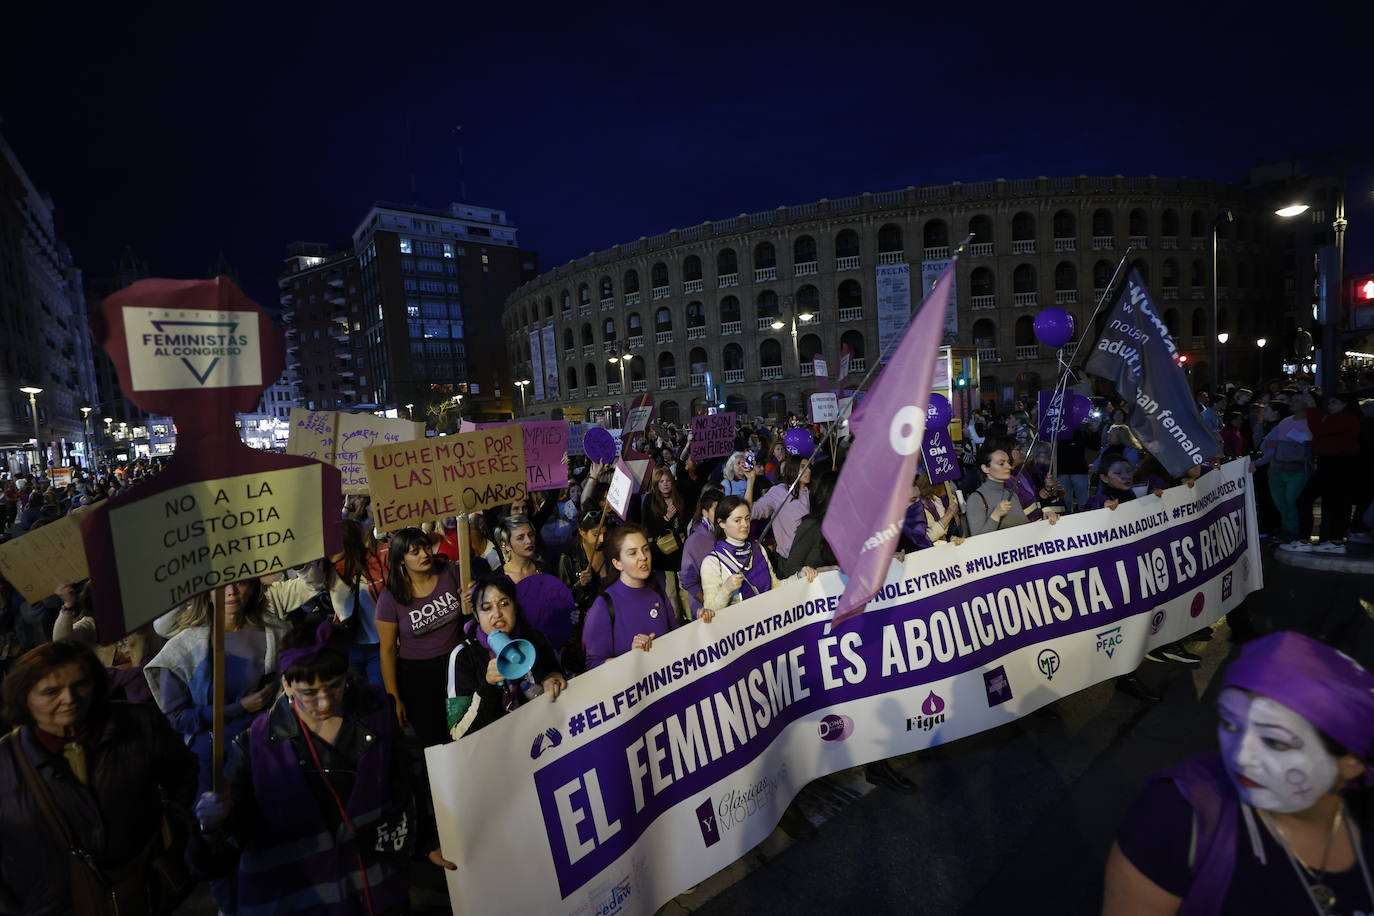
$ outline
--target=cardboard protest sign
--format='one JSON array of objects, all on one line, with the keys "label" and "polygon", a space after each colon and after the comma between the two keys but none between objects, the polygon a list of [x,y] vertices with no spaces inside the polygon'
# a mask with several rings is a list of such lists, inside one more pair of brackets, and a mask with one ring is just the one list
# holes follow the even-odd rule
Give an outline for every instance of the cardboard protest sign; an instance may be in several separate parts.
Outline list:
[{"label": "cardboard protest sign", "polygon": [[616,464],[606,498],[611,509],[623,520],[628,520],[628,512],[631,499],[636,489],[637,474],[622,460],[618,460]]},{"label": "cardboard protest sign", "polygon": [[811,418],[812,423],[820,423],[831,422],[838,417],[839,411],[837,395],[833,392],[819,392],[811,394],[809,401]]},{"label": "cardboard protest sign", "polygon": [[376,526],[385,532],[510,502],[528,495],[524,458],[523,430],[517,423],[496,428],[438,438],[374,446],[364,449],[365,472],[371,485],[372,507]]},{"label": "cardboard protest sign", "polygon": [[59,487],[69,485],[73,479],[73,469],[67,465],[62,467],[55,467],[47,469],[47,474],[52,484]]},{"label": "cardboard protest sign", "polygon": [[693,417],[691,423],[691,441],[689,458],[695,462],[710,458],[727,456],[734,451],[736,425],[736,414],[732,412],[722,412],[714,414],[701,414]]},{"label": "cardboard protest sign", "polygon": [[55,586],[64,583],[73,583],[88,578],[89,574],[77,515],[69,515],[58,520],[32,530],[0,546],[0,573],[31,603],[35,603],[54,593]]},{"label": "cardboard protest sign", "polygon": [[369,447],[424,439],[424,424],[404,420],[392,420],[369,414],[340,413],[337,420],[337,441],[334,462],[342,474],[342,489],[345,494],[361,494],[370,492],[362,452]]},{"label": "cardboard protest sign", "polygon": [[568,423],[568,437],[566,447],[566,451],[569,456],[583,456],[587,455],[584,440],[590,425],[582,422]]},{"label": "cardboard protest sign", "polygon": [[527,484],[530,491],[562,489],[568,485],[567,467],[563,460],[567,450],[569,428],[565,421],[544,421],[531,423],[523,423]]},{"label": "cardboard protest sign", "polygon": [[586,420],[586,408],[580,408],[567,407],[563,408],[563,419],[570,421],[581,422]]},{"label": "cardboard protest sign", "polygon": [[961,479],[962,471],[949,430],[945,427],[939,428],[926,428],[924,436],[923,458],[927,475],[932,482],[937,483]]},{"label": "cardboard protest sign", "polygon": [[333,411],[313,411],[300,408],[291,408],[289,415],[289,429],[286,453],[314,459],[330,464],[334,463],[336,432],[339,414]]}]

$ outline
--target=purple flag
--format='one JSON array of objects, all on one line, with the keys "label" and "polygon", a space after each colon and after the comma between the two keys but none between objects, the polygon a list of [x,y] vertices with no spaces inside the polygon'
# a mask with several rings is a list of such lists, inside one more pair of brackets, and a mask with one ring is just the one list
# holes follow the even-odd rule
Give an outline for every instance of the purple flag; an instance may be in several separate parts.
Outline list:
[{"label": "purple flag", "polygon": [[924,456],[926,471],[932,483],[940,483],[961,478],[963,474],[952,438],[947,428],[925,430]]},{"label": "purple flag", "polygon": [[922,450],[930,391],[957,258],[951,259],[923,306],[904,332],[899,346],[864,400],[862,424],[839,477],[823,523],[823,534],[849,578],[831,624],[837,624],[861,612],[884,581],[897,547],[903,519],[910,500],[910,488]]}]

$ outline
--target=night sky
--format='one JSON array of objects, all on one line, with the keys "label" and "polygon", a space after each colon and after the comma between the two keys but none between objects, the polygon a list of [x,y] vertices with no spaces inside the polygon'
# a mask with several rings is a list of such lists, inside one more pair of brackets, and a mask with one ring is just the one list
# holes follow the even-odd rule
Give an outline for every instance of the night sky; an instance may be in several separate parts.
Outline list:
[{"label": "night sky", "polygon": [[442,206],[461,197],[457,125],[462,125],[467,202],[506,209],[546,269],[605,246],[712,219],[818,199],[959,180],[1113,174],[1241,180],[1246,166],[1363,141],[1349,196],[1349,268],[1374,270],[1374,116],[1370,13],[1335,12],[1335,3],[1267,8],[1261,4],[1006,6],[1037,17],[1010,20],[1000,4],[903,5],[904,12],[841,5],[633,5],[605,13],[581,5],[285,3],[245,11],[248,5],[159,4],[135,13],[124,5],[18,4],[6,13],[0,69],[0,127],[37,184],[56,198],[61,234],[88,275],[104,276],[127,244],[160,276],[204,276],[222,251],[250,294],[269,305],[287,242],[344,240],[376,199]]}]

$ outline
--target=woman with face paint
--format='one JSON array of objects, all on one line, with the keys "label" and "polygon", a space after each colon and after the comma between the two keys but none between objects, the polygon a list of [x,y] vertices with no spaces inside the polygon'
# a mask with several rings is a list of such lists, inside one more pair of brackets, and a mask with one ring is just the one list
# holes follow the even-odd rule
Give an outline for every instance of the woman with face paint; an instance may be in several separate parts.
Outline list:
[{"label": "woman with face paint", "polygon": [[1281,631],[1247,643],[1222,678],[1218,707],[1218,751],[1202,755],[1153,776],[1119,831],[1106,868],[1104,916],[1128,914],[1324,914],[1344,916],[1374,912],[1374,834],[1362,796],[1371,782],[1367,762],[1374,757],[1374,676],[1350,658],[1306,636]]}]

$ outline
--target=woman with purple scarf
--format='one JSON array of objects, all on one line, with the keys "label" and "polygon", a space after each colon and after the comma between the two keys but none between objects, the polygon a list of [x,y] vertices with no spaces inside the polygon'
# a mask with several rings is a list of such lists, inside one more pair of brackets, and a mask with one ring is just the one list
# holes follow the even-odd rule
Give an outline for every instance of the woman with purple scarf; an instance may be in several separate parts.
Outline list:
[{"label": "woman with purple scarf", "polygon": [[[383,689],[348,679],[348,636],[328,621],[292,631],[279,656],[282,692],[267,714],[259,717],[231,744],[226,763],[227,794],[204,793],[195,808],[213,858],[222,862],[238,857],[237,915],[307,913],[325,916],[377,916],[408,911],[409,856],[417,841],[417,820],[411,773],[392,699]],[[431,861],[451,868],[433,851]]]},{"label": "woman with purple scarf", "polygon": [[1374,675],[1345,655],[1313,639],[1293,632],[1278,632],[1247,643],[1221,679],[1218,731],[1220,750],[1199,756],[1153,776],[1119,830],[1106,870],[1104,916],[1127,914],[1203,914],[1312,913],[1344,916],[1374,912],[1374,886],[1369,863],[1374,860],[1374,825],[1371,821],[1368,761],[1374,759]]},{"label": "woman with purple scarf", "polygon": [[[717,540],[712,550],[703,558],[700,569],[703,599],[703,607],[698,617],[709,624],[719,610],[767,591],[776,586],[779,581],[764,550],[757,540],[749,537],[752,519],[750,502],[739,496],[726,496],[717,504],[714,528]],[[816,569],[804,565],[798,573],[809,582],[815,581]]]}]

